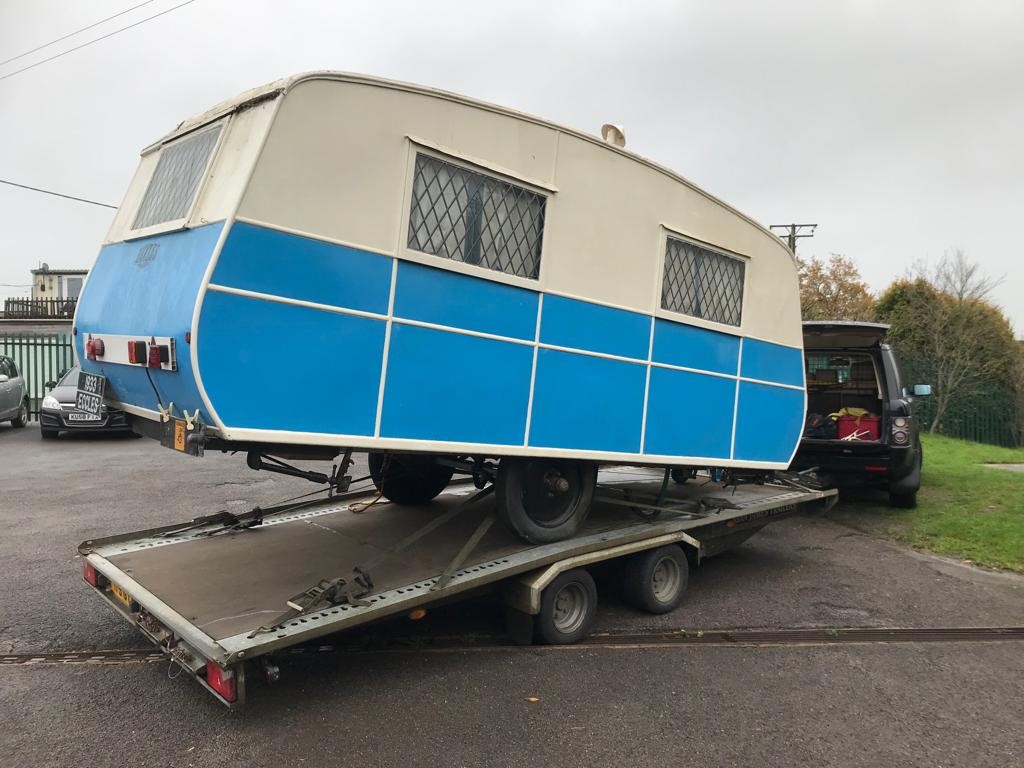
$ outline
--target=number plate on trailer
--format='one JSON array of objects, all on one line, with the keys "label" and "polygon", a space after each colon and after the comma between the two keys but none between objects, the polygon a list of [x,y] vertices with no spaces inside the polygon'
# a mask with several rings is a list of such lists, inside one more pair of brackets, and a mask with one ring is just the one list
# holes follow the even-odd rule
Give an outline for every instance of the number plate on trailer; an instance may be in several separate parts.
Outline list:
[{"label": "number plate on trailer", "polygon": [[78,386],[76,397],[76,409],[85,413],[99,416],[106,387],[105,375],[83,372],[79,373]]},{"label": "number plate on trailer", "polygon": [[100,421],[102,417],[100,414],[96,414],[83,412],[70,412],[64,415],[68,422],[83,422]]},{"label": "number plate on trailer", "polygon": [[112,594],[126,606],[130,609],[133,607],[133,600],[129,594],[115,583],[111,581],[109,585]]}]

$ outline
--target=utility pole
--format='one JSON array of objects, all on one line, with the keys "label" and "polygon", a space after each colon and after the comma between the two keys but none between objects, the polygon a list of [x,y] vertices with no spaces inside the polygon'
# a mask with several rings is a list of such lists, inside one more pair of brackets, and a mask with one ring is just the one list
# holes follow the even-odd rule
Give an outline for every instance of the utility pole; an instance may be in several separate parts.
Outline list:
[{"label": "utility pole", "polygon": [[771,225],[770,228],[773,231],[779,230],[787,233],[786,238],[788,246],[795,256],[796,250],[796,241],[798,238],[813,237],[817,224],[787,224],[785,225]]}]

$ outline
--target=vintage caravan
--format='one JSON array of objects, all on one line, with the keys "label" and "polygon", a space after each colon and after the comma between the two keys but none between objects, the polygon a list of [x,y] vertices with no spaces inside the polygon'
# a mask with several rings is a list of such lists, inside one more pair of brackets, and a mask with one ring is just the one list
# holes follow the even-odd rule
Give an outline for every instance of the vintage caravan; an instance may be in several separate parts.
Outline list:
[{"label": "vintage caravan", "polygon": [[531,542],[570,536],[588,509],[599,463],[768,470],[787,468],[801,435],[805,403],[797,275],[792,253],[769,231],[674,173],[624,149],[612,129],[608,140],[450,93],[355,75],[313,72],[259,88],[182,124],[144,153],[81,296],[75,326],[78,356],[109,402],[135,415],[137,430],[163,436],[170,446],[193,453],[205,446],[247,450],[253,466],[266,466],[261,457],[334,456],[344,450],[368,451],[375,480],[391,500],[410,503],[429,501],[459,469],[496,484],[502,517]]}]

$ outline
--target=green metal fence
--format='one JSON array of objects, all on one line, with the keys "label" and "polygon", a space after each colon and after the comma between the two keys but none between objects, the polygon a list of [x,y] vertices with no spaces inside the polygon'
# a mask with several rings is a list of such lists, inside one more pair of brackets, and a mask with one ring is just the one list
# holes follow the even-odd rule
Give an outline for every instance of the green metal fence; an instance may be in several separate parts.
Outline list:
[{"label": "green metal fence", "polygon": [[30,402],[30,412],[37,420],[41,402],[46,393],[46,382],[56,381],[63,372],[74,365],[74,355],[71,334],[50,334],[42,333],[8,334],[0,333],[0,353],[13,359],[26,382],[26,389]]},{"label": "green metal fence", "polygon": [[[1019,416],[1017,412],[1017,402],[1008,383],[993,381],[979,387],[967,394],[952,398],[937,431],[942,435],[978,442],[1009,447],[1016,447],[1021,444],[1021,437],[1018,433]],[[902,362],[903,378],[909,385],[934,381],[927,365],[904,358]],[[923,430],[929,429],[935,411],[935,397],[922,397],[915,399],[914,408]]]}]

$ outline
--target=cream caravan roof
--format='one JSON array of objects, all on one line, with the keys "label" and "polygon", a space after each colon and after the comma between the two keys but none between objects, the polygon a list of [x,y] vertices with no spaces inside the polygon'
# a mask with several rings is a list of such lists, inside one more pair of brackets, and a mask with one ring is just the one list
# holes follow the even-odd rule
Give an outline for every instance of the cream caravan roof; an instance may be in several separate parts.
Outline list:
[{"label": "cream caravan roof", "polygon": [[451,92],[410,83],[345,72],[324,70],[296,74],[246,91],[180,123],[176,128],[143,150],[143,156],[172,139],[234,111],[277,97],[300,83],[313,80],[331,80],[382,87],[426,95],[493,112],[556,130],[603,147],[608,151],[626,156],[672,178],[727,209],[764,232],[784,250],[789,252],[776,235],[758,222],[674,171],[638,154],[605,142],[599,137],[525,113]]}]

